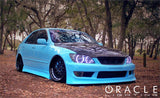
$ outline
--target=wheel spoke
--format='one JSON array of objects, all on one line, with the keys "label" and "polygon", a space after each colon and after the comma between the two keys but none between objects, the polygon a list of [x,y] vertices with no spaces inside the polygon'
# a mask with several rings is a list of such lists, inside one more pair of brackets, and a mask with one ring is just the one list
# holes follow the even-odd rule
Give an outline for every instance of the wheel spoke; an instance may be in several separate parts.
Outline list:
[{"label": "wheel spoke", "polygon": [[64,78],[66,70],[65,72],[65,66],[63,61],[62,60],[58,60],[58,62],[57,60],[51,68],[51,75],[53,76],[53,80],[58,81],[60,81]]}]

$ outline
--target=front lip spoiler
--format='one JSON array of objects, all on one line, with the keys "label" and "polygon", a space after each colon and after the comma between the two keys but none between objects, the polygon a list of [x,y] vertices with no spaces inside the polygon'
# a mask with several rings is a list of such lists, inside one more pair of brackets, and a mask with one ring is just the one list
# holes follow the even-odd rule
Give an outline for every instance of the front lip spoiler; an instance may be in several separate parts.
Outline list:
[{"label": "front lip spoiler", "polygon": [[103,79],[95,79],[97,80],[89,79],[75,79],[72,81],[67,81],[66,83],[70,85],[76,84],[77,85],[90,84],[109,84],[114,83],[112,84],[117,83],[115,84],[119,83],[117,84],[122,83],[126,82],[124,83],[131,82],[135,82],[136,80],[135,76],[131,76],[133,77],[123,78],[113,78],[115,79],[111,78],[109,78],[105,79],[107,78]]}]

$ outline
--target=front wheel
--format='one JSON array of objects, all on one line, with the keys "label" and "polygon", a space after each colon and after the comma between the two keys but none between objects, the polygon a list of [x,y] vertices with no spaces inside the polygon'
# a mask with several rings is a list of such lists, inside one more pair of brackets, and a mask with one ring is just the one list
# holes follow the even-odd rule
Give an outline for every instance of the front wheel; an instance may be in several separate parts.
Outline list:
[{"label": "front wheel", "polygon": [[23,61],[21,57],[19,56],[16,61],[16,70],[20,72],[22,72],[23,66]]},{"label": "front wheel", "polygon": [[60,58],[58,58],[51,63],[50,70],[50,74],[51,80],[58,82],[65,82],[66,80],[66,71],[65,64],[62,58],[58,57]]}]

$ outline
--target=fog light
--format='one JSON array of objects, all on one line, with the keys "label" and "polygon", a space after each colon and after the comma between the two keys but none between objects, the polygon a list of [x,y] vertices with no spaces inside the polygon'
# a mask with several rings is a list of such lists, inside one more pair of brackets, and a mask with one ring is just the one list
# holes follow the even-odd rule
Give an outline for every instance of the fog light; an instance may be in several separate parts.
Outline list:
[{"label": "fog light", "polygon": [[84,72],[74,72],[75,76],[79,77],[83,77]]},{"label": "fog light", "polygon": [[80,72],[76,71],[74,72],[75,76],[80,77],[93,77],[91,76],[95,73],[93,72]]},{"label": "fog light", "polygon": [[134,70],[130,71],[129,70],[129,75],[134,74]]}]

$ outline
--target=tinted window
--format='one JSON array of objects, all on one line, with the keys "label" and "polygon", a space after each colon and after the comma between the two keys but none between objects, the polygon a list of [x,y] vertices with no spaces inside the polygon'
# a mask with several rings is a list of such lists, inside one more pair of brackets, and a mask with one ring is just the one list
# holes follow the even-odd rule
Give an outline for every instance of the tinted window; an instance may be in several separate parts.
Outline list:
[{"label": "tinted window", "polygon": [[47,34],[45,30],[42,30],[38,31],[38,38],[36,39],[41,38],[46,39],[47,42],[48,39]]},{"label": "tinted window", "polygon": [[46,39],[47,42],[48,39],[47,34],[45,30],[39,30],[41,31],[37,31],[30,35],[28,39],[27,39],[25,43],[32,44],[37,44],[37,39],[42,38]]},{"label": "tinted window", "polygon": [[37,31],[33,33],[28,37],[28,38],[25,43],[32,44],[36,44],[37,43],[36,40],[37,42],[36,38],[37,40],[37,35],[38,31]]}]

